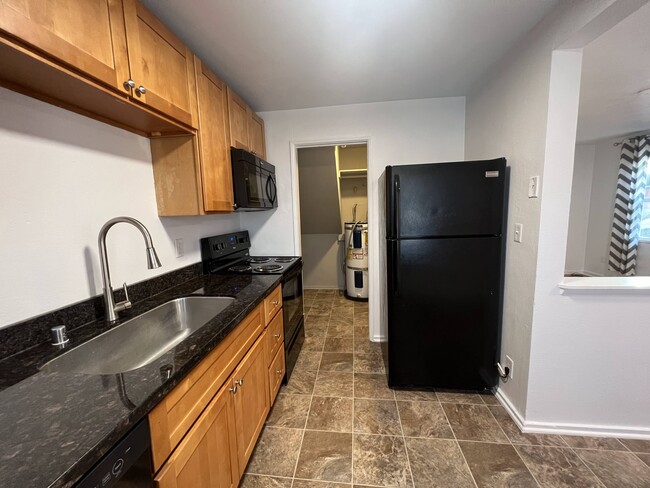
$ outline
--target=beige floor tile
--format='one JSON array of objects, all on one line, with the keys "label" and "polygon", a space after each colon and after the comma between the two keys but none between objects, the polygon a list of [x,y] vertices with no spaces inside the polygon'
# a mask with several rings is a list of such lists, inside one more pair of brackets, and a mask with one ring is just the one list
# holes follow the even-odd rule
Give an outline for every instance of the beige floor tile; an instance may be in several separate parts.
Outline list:
[{"label": "beige floor tile", "polygon": [[354,399],[354,433],[392,435],[402,435],[396,403],[394,400],[382,400]]},{"label": "beige floor tile", "polygon": [[484,393],[480,395],[482,400],[486,405],[495,406],[499,406],[501,405],[497,398],[492,394],[488,393]]},{"label": "beige floor tile", "polygon": [[458,441],[478,488],[538,488],[537,483],[511,444],[492,444],[477,442]]},{"label": "beige floor tile", "polygon": [[500,442],[507,443],[508,440],[501,429],[499,425],[490,412],[487,406],[483,405],[471,405],[443,403],[442,406],[448,419],[454,433],[458,440],[468,440],[490,442]]},{"label": "beige floor tile", "polygon": [[246,474],[239,485],[240,488],[291,488],[292,484],[292,478],[283,478]]},{"label": "beige floor tile", "polygon": [[413,390],[405,390],[395,389],[396,400],[415,401],[438,401],[437,394],[433,391],[429,391],[421,390],[423,391]]},{"label": "beige floor tile", "polygon": [[650,453],[650,440],[626,439],[619,439],[630,451],[640,453]]},{"label": "beige floor tile", "polygon": [[353,353],[337,353],[323,352],[319,371],[328,371],[349,372],[353,371]]},{"label": "beige floor tile", "polygon": [[284,427],[304,429],[311,401],[310,395],[289,395],[285,393],[280,393],[277,397],[265,424],[276,427]]},{"label": "beige floor tile", "polygon": [[322,396],[343,397],[353,397],[353,374],[349,372],[341,372],[319,371],[316,380],[313,392],[314,395]]},{"label": "beige floor tile", "polygon": [[348,483],[352,482],[352,435],[348,433],[324,432],[306,430],[304,436],[295,475],[297,478],[340,482]]},{"label": "beige floor tile", "polygon": [[650,468],[636,456],[632,453],[626,452],[587,450],[577,450],[576,453],[587,465],[596,476],[609,488],[650,488]]},{"label": "beige floor tile", "polygon": [[317,373],[314,371],[308,371],[294,370],[287,385],[283,386],[281,389],[282,393],[298,395],[311,395],[313,391]]},{"label": "beige floor tile", "polygon": [[300,353],[295,365],[296,370],[317,371],[319,367],[321,359],[322,353],[318,351],[309,351],[303,349]]},{"label": "beige floor tile", "polygon": [[355,486],[364,484],[385,487],[407,487],[412,486],[411,474],[408,464],[403,437],[354,434],[353,456],[354,456],[353,472]]},{"label": "beige floor tile", "polygon": [[350,484],[346,484],[333,482],[320,481],[310,480],[305,480],[295,479],[293,484],[293,488],[350,488],[351,486]]},{"label": "beige floor tile", "polygon": [[331,337],[327,336],[325,342],[323,352],[340,352],[353,353],[353,341],[351,337]]},{"label": "beige floor tile", "polygon": [[436,391],[439,402],[447,403],[468,404],[485,405],[485,403],[482,399],[480,394],[473,393],[453,392],[443,391]]},{"label": "beige floor tile", "polygon": [[649,467],[650,467],[650,454],[646,454],[638,453],[635,455],[642,461]]},{"label": "beige floor tile", "polygon": [[454,437],[453,433],[440,403],[436,402],[427,402],[399,401],[397,403],[401,423],[404,435],[408,437],[444,438],[453,439]]},{"label": "beige floor tile", "polygon": [[324,397],[314,396],[312,400],[306,427],[306,429],[343,432],[352,432],[352,410],[353,404],[352,399],[348,398],[332,397]]},{"label": "beige floor tile", "polygon": [[551,488],[577,487],[586,488],[602,488],[601,483],[585,465],[572,449],[541,446],[527,446],[519,445],[515,447],[531,472],[542,485]]},{"label": "beige floor tile", "polygon": [[311,336],[306,334],[304,342],[302,346],[301,351],[323,352],[322,351],[325,341],[325,335],[321,335]]},{"label": "beige floor tile", "polygon": [[267,426],[262,432],[247,467],[247,472],[251,473],[285,477],[289,477],[293,476],[294,470],[299,453],[303,430],[297,429],[279,428]]},{"label": "beige floor tile", "polygon": [[443,488],[475,488],[472,477],[457,442],[453,440],[433,439],[412,439],[406,439],[408,456],[416,488],[428,488],[432,487]]},{"label": "beige floor tile", "polygon": [[624,445],[615,438],[592,437],[574,436],[562,436],[565,443],[572,448],[581,449],[611,450],[618,451],[627,451]]},{"label": "beige floor tile", "polygon": [[393,390],[388,387],[387,382],[386,375],[382,374],[354,373],[354,394],[355,398],[394,399],[395,397]]},{"label": "beige floor tile", "polygon": [[385,373],[385,367],[382,355],[377,353],[373,354],[355,353],[354,362],[354,371],[361,373],[370,373],[381,374]]},{"label": "beige floor tile", "polygon": [[507,412],[504,407],[498,406],[488,406],[490,411],[496,419],[512,444],[536,445],[542,445],[560,447],[566,447],[567,445],[562,438],[562,436],[556,435],[534,434],[523,434]]},{"label": "beige floor tile", "polygon": [[352,339],[354,334],[354,329],[347,324],[337,323],[330,323],[327,330],[327,337],[346,337]]}]

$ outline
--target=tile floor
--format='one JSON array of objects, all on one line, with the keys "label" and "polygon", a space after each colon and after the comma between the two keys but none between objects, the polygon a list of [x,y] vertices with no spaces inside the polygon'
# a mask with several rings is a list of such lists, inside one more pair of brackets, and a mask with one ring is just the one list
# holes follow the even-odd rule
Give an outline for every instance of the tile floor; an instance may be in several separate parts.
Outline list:
[{"label": "tile floor", "polygon": [[567,487],[650,488],[650,441],[523,434],[493,396],[470,393],[393,391],[387,387],[379,344],[368,342],[368,304],[349,301],[333,290],[307,290],[305,294],[306,340],[290,382],[282,388],[268,419],[241,485],[250,488],[438,487],[462,488],[467,487]]}]

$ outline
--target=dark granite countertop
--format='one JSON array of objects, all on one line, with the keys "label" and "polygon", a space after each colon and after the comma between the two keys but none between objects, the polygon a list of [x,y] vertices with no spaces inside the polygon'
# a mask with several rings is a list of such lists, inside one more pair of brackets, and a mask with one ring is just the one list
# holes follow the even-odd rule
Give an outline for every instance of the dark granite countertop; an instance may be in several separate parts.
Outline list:
[{"label": "dark granite countertop", "polygon": [[[177,346],[147,366],[119,375],[101,375],[44,373],[37,369],[45,363],[63,352],[47,343],[0,361],[3,389],[0,390],[0,487],[70,487],[100,459],[108,450],[142,418],[276,286],[280,280],[280,275],[201,276],[138,303],[120,318],[123,322],[169,300],[192,294],[200,289],[207,296],[231,296],[236,300],[216,317]],[[71,344],[67,350],[112,327],[104,321],[97,321],[69,332]],[[174,365],[171,377],[163,379],[160,372],[162,366]],[[125,394],[118,387],[119,376],[123,378]]]}]

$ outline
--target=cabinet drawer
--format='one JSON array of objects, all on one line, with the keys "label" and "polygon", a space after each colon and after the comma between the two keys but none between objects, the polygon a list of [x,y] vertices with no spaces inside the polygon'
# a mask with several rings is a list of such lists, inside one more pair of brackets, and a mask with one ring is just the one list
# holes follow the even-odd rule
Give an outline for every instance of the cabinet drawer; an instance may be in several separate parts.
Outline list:
[{"label": "cabinet drawer", "polygon": [[284,343],[281,343],[280,347],[269,369],[269,392],[271,405],[273,404],[281,385],[285,372],[285,358]]},{"label": "cabinet drawer", "polygon": [[265,298],[264,302],[265,324],[268,324],[282,306],[282,288],[279,284],[271,293],[270,295]]},{"label": "cabinet drawer", "polygon": [[284,342],[283,327],[283,313],[278,313],[273,319],[267,329],[265,335],[266,345],[265,343],[266,353],[267,368],[274,359],[280,346]]},{"label": "cabinet drawer", "polygon": [[252,312],[169,393],[149,414],[151,430],[154,471],[157,471],[185,435],[219,389],[263,331],[263,306],[261,304]]}]

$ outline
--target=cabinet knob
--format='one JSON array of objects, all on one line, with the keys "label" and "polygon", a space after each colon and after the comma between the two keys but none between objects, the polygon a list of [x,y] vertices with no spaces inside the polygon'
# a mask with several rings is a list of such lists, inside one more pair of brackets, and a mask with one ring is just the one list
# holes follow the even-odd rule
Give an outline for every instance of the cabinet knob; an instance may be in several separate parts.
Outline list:
[{"label": "cabinet knob", "polygon": [[234,394],[237,392],[237,386],[236,383],[233,387],[229,388],[229,391]]},{"label": "cabinet knob", "polygon": [[232,205],[233,209],[237,209],[238,207],[238,206],[236,203]]},{"label": "cabinet knob", "polygon": [[235,385],[243,386],[243,379],[239,379],[234,381]]},{"label": "cabinet knob", "polygon": [[282,374],[283,372],[283,370],[281,369],[279,369],[277,370],[276,371],[277,374]]},{"label": "cabinet knob", "polygon": [[274,306],[277,306],[279,304],[279,300],[275,300],[272,302]]},{"label": "cabinet knob", "polygon": [[128,91],[131,89],[135,88],[135,82],[131,79],[129,79],[123,83],[124,88]]},{"label": "cabinet knob", "polygon": [[136,90],[136,94],[141,95],[147,94],[146,93],[146,89],[144,86],[140,85]]},{"label": "cabinet knob", "polygon": [[281,334],[279,333],[277,333],[273,335],[273,337],[278,338],[280,338]]}]

